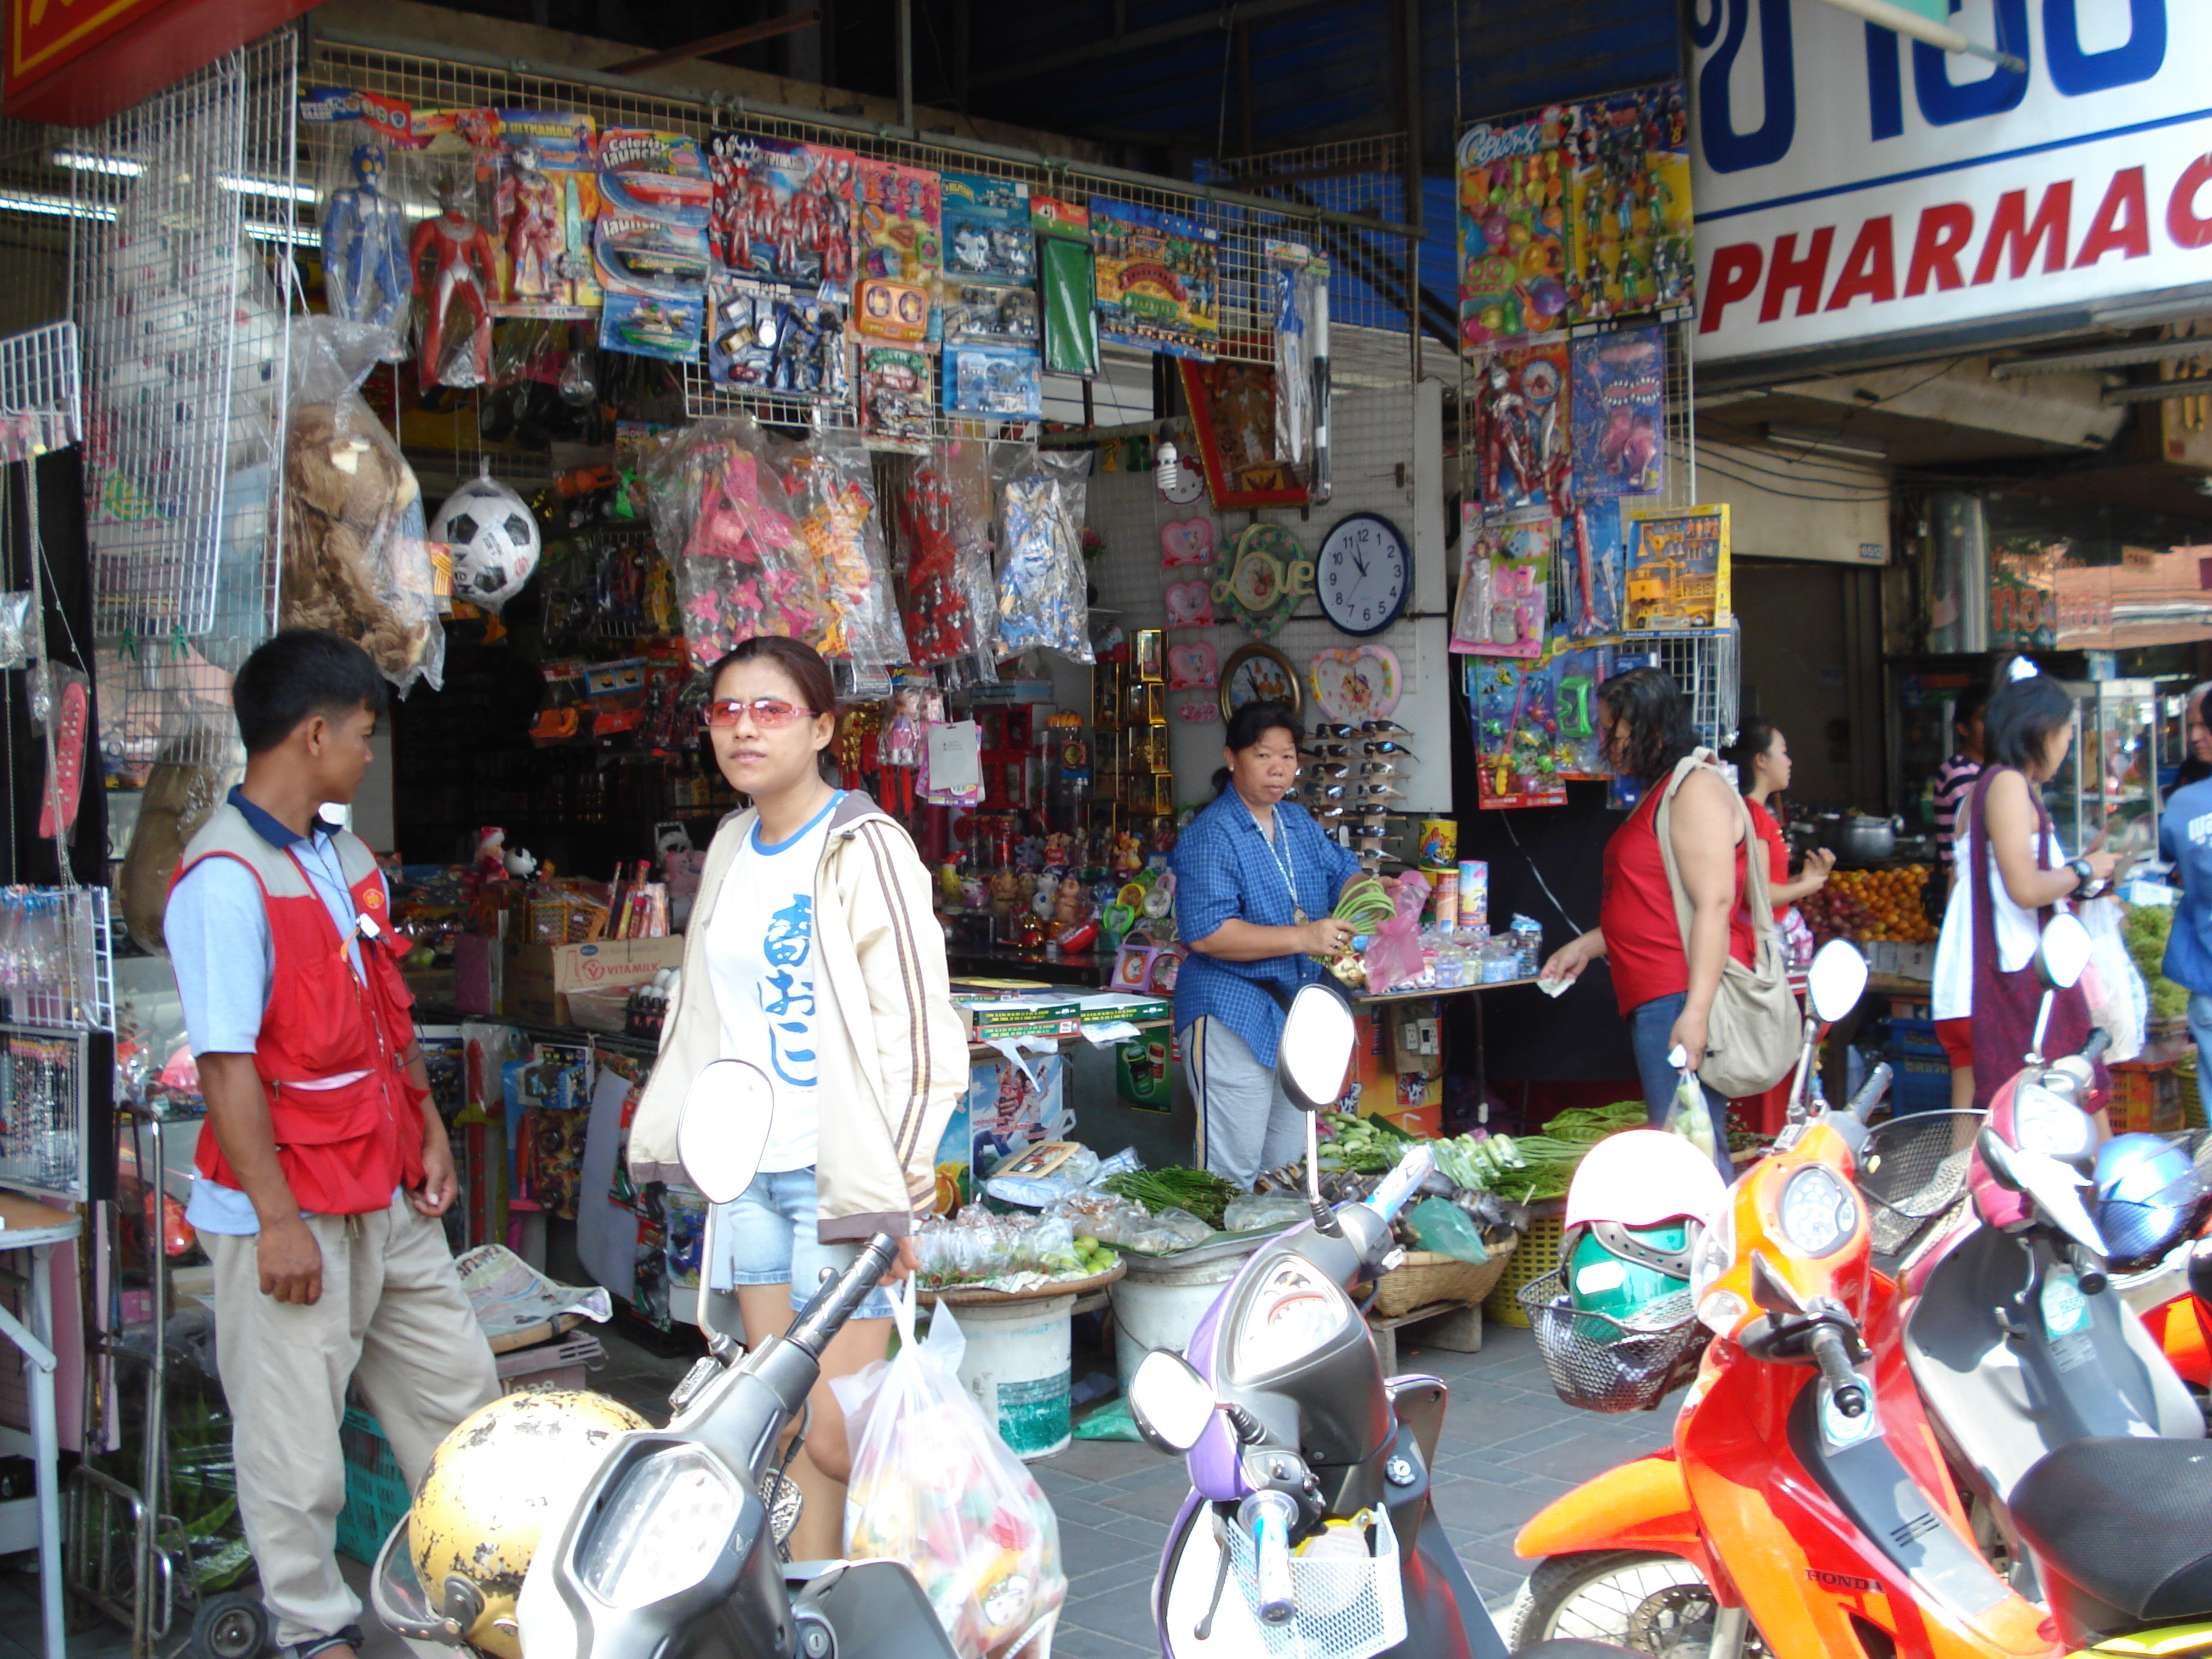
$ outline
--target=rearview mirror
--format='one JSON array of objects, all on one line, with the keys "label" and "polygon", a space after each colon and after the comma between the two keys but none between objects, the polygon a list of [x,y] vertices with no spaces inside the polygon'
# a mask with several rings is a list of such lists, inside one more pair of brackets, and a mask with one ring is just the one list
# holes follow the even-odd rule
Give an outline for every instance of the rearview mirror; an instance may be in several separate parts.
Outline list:
[{"label": "rearview mirror", "polygon": [[2044,929],[2036,958],[2038,977],[2047,989],[2069,988],[2078,981],[2090,958],[2093,948],[2090,936],[2081,922],[2069,913],[2055,916]]},{"label": "rearview mirror", "polygon": [[1347,997],[1330,981],[1316,980],[1301,987],[1290,1001],[1278,1054],[1278,1076],[1289,1099],[1304,1111],[1317,1112],[1332,1109],[1342,1097],[1356,1043],[1356,1026],[1352,1010]]},{"label": "rearview mirror", "polygon": [[1127,1393],[1132,1419],[1141,1437],[1157,1449],[1180,1455],[1195,1445],[1212,1417],[1216,1403],[1212,1388],[1187,1360],[1171,1351],[1162,1349],[1148,1352],[1131,1377]]},{"label": "rearview mirror", "polygon": [[774,1114],[773,1090],[767,1078],[757,1067],[742,1060],[726,1060],[712,1062],[700,1072],[686,1094],[677,1130],[678,1155],[691,1183],[713,1204],[730,1202],[744,1191],[755,1176],[766,1148]]},{"label": "rearview mirror", "polygon": [[1808,974],[1809,1000],[1822,1021],[1832,1024],[1844,1018],[1857,1006],[1869,981],[1869,967],[1863,956],[1850,942],[1837,938],[1817,951]]}]

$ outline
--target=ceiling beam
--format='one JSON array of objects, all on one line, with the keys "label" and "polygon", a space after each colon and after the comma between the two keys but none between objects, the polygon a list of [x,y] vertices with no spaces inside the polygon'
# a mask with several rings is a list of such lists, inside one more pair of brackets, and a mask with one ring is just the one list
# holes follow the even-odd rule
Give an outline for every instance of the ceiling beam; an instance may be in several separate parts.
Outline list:
[{"label": "ceiling beam", "polygon": [[1006,64],[971,76],[970,90],[1000,85],[1109,58],[1124,56],[1206,33],[1219,33],[1234,25],[1247,25],[1296,12],[1320,9],[1327,0],[1246,0],[1201,14],[1134,31],[1121,31],[1099,40]]},{"label": "ceiling beam", "polygon": [[823,12],[817,7],[762,21],[713,36],[607,66],[603,72],[611,74],[636,74],[734,49],[820,24]]}]

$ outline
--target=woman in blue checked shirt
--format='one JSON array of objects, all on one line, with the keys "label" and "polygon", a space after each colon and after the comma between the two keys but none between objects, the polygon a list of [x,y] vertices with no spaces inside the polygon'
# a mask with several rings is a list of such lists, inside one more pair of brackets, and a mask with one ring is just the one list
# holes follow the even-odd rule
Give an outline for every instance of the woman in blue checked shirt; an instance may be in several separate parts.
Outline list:
[{"label": "woman in blue checked shirt", "polygon": [[1247,703],[1229,720],[1224,768],[1214,775],[1217,796],[1182,833],[1172,855],[1179,931],[1190,953],[1175,984],[1174,1018],[1197,1105],[1196,1162],[1248,1190],[1259,1173],[1294,1158],[1303,1148],[1304,1126],[1274,1075],[1277,1048],[1285,1018],[1282,998],[1321,971],[1313,956],[1334,954],[1352,930],[1330,914],[1345,882],[1362,873],[1355,855],[1328,837],[1304,809],[1282,798],[1297,781],[1302,726],[1286,704]]}]

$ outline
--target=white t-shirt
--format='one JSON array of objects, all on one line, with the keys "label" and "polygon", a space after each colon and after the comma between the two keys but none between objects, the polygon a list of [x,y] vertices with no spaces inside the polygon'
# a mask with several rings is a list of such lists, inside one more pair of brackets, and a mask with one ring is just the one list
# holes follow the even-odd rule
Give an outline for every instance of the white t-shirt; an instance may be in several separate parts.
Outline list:
[{"label": "white t-shirt", "polygon": [[832,814],[843,795],[839,791],[806,825],[782,842],[763,842],[757,823],[738,851],[715,902],[705,942],[705,961],[720,1021],[722,1056],[757,1065],[771,1081],[776,1114],[760,1169],[766,1173],[811,1168],[817,1162],[819,1062],[816,1037],[815,884]]},{"label": "white t-shirt", "polygon": [[[1994,849],[1984,849],[1961,813],[1956,837],[1956,874],[1940,932],[1931,988],[1931,1018],[1965,1018],[1972,1015],[1974,977],[1971,872],[1977,858],[1987,866],[1990,883],[1993,931],[2002,970],[2016,971],[2032,962],[2041,938],[2036,913],[2021,908],[2010,896],[1996,864]],[[2065,856],[2054,832],[2045,835],[2038,860],[2044,868],[2056,867]],[[2070,908],[2063,898],[2054,907],[2062,913]]]}]

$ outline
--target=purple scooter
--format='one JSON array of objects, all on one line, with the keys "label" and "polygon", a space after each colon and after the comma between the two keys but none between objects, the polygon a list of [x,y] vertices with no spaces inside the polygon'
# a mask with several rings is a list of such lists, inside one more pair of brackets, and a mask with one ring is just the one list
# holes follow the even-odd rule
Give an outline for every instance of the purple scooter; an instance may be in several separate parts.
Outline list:
[{"label": "purple scooter", "polygon": [[[1328,1655],[1333,1659],[1504,1659],[1508,1649],[1453,1549],[1431,1501],[1429,1474],[1445,1415],[1446,1386],[1433,1375],[1383,1377],[1378,1348],[1348,1288],[1398,1264],[1390,1220],[1434,1168],[1431,1149],[1417,1146],[1366,1200],[1329,1208],[1319,1196],[1316,1115],[1341,1097],[1356,1038],[1351,1003],[1331,983],[1306,984],[1291,1000],[1277,1067],[1287,1097],[1307,1114],[1307,1196],[1313,1217],[1261,1245],[1206,1312],[1183,1357],[1164,1350],[1146,1355],[1128,1387],[1133,1419],[1148,1444],[1186,1457],[1193,1486],[1174,1521],[1153,1589],[1153,1613],[1163,1659]],[[1562,1659],[1622,1653],[1601,1643],[1547,1642],[1523,1651]]]}]

